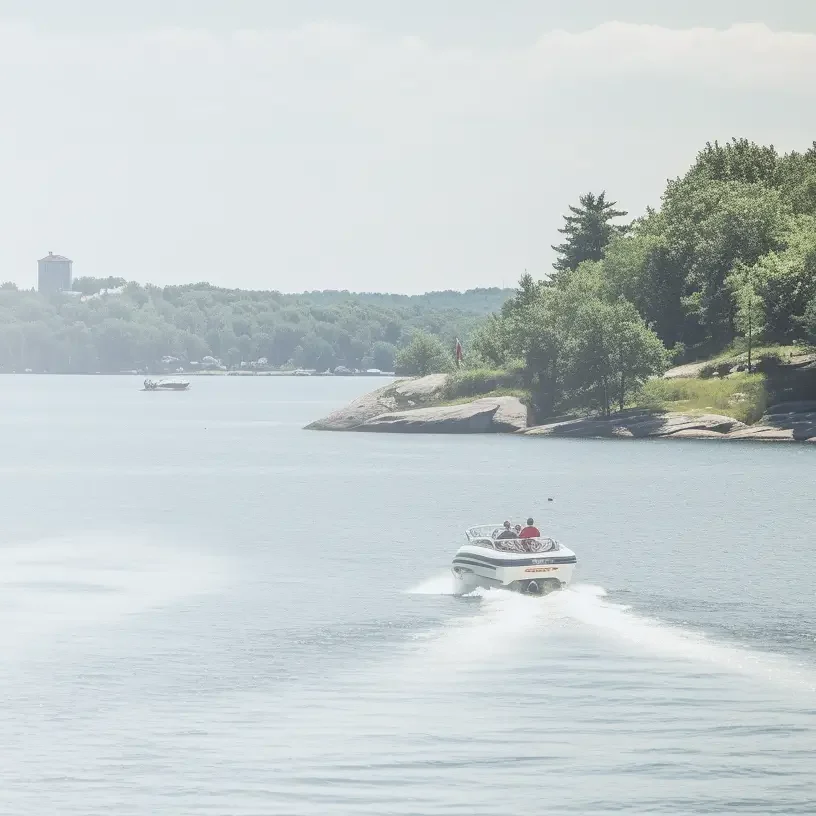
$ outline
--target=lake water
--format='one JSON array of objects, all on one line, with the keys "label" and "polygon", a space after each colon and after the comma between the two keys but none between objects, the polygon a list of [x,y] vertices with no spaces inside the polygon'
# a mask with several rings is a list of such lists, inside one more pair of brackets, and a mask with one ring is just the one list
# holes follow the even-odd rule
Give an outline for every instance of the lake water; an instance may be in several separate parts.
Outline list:
[{"label": "lake water", "polygon": [[[816,573],[814,489],[816,446],[340,434],[301,431],[302,426],[381,382],[356,379],[198,378],[189,393],[142,393],[132,377],[0,377],[0,811],[4,814],[143,814],[509,816],[516,814],[811,814],[816,812]],[[575,585],[543,600],[495,592],[464,599],[450,596],[449,562],[466,526],[531,515],[579,554]]]}]

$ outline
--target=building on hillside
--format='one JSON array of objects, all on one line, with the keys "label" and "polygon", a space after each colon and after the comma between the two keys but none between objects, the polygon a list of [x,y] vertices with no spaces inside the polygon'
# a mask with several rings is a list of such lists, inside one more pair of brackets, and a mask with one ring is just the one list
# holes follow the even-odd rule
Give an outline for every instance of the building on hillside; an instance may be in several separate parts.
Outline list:
[{"label": "building on hillside", "polygon": [[42,293],[55,293],[63,291],[72,291],[72,261],[66,257],[49,252],[48,256],[38,261],[38,291]]}]

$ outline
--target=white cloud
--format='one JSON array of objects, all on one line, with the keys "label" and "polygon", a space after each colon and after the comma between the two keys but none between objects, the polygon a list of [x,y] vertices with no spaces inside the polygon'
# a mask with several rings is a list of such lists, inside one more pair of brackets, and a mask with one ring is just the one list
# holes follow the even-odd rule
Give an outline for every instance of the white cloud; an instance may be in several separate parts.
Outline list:
[{"label": "white cloud", "polygon": [[[288,89],[297,89],[297,94],[283,94],[293,109],[339,98],[364,110],[374,100],[396,108],[411,102],[433,109],[434,102],[444,102],[445,110],[466,108],[493,94],[499,98],[513,86],[533,87],[555,81],[602,80],[620,77],[664,76],[745,87],[754,85],[809,91],[816,76],[816,34],[777,33],[760,24],[738,25],[724,31],[712,29],[673,30],[654,26],[611,22],[577,34],[557,30],[543,34],[531,46],[510,51],[433,48],[416,38],[387,38],[359,27],[327,23],[315,24],[292,30],[237,31],[226,35],[200,30],[170,29],[139,35],[115,36],[54,34],[19,26],[0,26],[0,60],[18,87],[28,78],[82,82],[75,89],[79,95],[94,87],[118,86],[123,95],[132,91],[138,100],[146,90],[166,96],[188,93],[195,99],[215,97],[227,88],[234,94],[275,99]],[[188,99],[182,95],[173,100],[184,106]]]},{"label": "white cloud", "polygon": [[[245,285],[421,288],[499,282],[524,266],[545,267],[560,210],[586,186],[609,186],[635,210],[652,203],[665,177],[679,171],[705,139],[742,134],[794,147],[814,120],[809,106],[766,115],[781,94],[810,99],[816,71],[816,35],[775,32],[762,25],[739,25],[724,31],[610,23],[580,33],[545,32],[526,47],[494,50],[434,47],[415,38],[388,37],[359,27],[323,22],[292,30],[243,30],[228,34],[182,29],[123,35],[53,33],[16,25],[0,25],[0,148],[4,148],[5,197],[0,214],[19,241],[0,250],[0,263],[20,279],[45,247],[75,255],[78,269],[98,275],[118,247],[139,245],[139,253],[122,271],[129,276],[176,282],[197,277]],[[254,260],[263,247],[265,267]]]},{"label": "white cloud", "polygon": [[723,30],[698,28],[685,30],[675,30],[649,25],[607,23],[589,31],[576,34],[557,32],[546,34],[536,43],[534,60],[543,66],[545,71],[553,71],[553,65],[567,65],[571,71],[581,71],[585,77],[616,75],[637,76],[648,72],[709,82],[716,81],[741,86],[760,84],[766,86],[800,82],[803,90],[813,81],[816,64],[816,35],[776,32],[761,24],[742,24]]}]

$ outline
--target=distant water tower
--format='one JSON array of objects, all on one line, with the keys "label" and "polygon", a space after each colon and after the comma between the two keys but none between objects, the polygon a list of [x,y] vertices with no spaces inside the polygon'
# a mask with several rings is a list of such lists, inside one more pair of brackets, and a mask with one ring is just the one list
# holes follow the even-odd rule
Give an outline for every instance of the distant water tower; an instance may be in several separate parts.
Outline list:
[{"label": "distant water tower", "polygon": [[70,291],[72,287],[72,261],[66,257],[49,252],[47,257],[38,260],[38,291],[42,293],[54,293],[62,291]]}]

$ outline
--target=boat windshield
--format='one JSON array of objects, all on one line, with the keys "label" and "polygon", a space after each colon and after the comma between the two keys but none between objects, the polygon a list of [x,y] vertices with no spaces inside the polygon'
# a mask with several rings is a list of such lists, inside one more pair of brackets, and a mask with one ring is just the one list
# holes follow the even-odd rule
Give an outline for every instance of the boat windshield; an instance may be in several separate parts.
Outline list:
[{"label": "boat windshield", "polygon": [[498,535],[504,529],[502,524],[497,525],[479,525],[466,530],[466,537],[470,545],[490,549],[509,552],[547,552],[560,549],[559,544],[553,539],[548,537],[499,539]]}]

